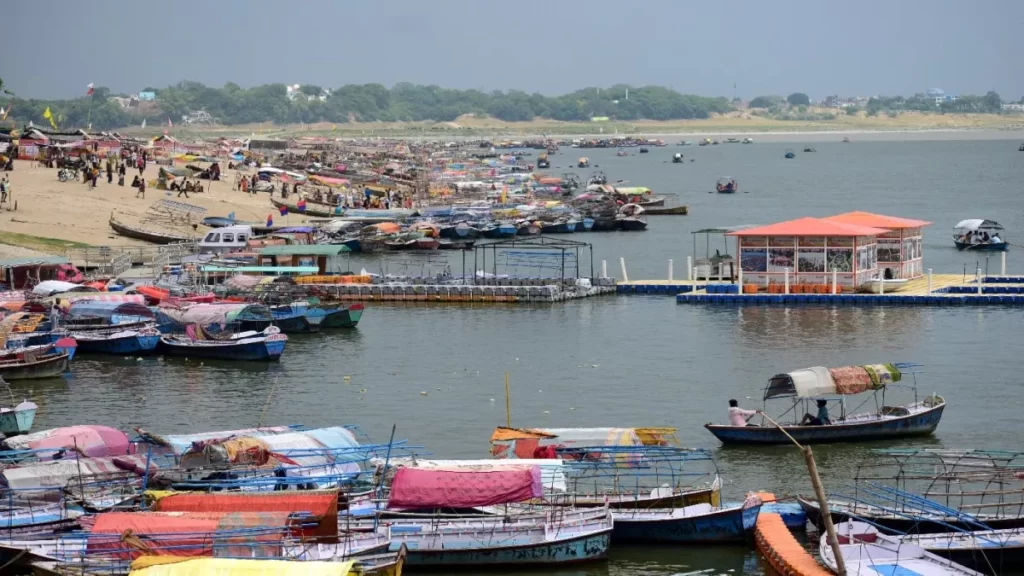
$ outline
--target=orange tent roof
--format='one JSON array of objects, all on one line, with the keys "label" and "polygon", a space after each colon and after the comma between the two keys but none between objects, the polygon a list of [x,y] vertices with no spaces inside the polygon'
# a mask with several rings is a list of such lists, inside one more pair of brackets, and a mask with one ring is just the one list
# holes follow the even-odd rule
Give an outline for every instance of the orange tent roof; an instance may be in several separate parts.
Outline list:
[{"label": "orange tent roof", "polygon": [[863,211],[854,211],[824,218],[827,220],[860,226],[864,226],[894,230],[898,229],[924,227],[931,224],[931,222],[876,214]]},{"label": "orange tent roof", "polygon": [[750,228],[728,233],[727,236],[875,236],[889,232],[885,229],[850,224],[824,219],[806,217],[798,219],[759,227]]}]

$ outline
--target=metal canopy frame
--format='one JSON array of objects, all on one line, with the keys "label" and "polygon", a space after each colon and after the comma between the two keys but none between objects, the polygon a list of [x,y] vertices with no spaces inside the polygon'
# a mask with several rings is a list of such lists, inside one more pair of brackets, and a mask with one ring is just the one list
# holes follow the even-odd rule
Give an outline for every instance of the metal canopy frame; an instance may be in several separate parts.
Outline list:
[{"label": "metal canopy frame", "polygon": [[589,252],[590,266],[590,278],[594,278],[594,267],[592,247],[590,243],[541,235],[536,236],[516,237],[473,245],[474,256],[473,285],[477,284],[478,254],[482,257],[482,266],[485,271],[487,262],[486,255],[489,248],[492,254],[492,274],[497,277],[497,249],[515,248],[519,250],[556,251],[561,251],[560,274],[560,280],[564,285],[565,277],[565,264],[566,252],[575,251],[575,279],[580,277],[579,263],[580,259],[580,251],[585,249]]}]

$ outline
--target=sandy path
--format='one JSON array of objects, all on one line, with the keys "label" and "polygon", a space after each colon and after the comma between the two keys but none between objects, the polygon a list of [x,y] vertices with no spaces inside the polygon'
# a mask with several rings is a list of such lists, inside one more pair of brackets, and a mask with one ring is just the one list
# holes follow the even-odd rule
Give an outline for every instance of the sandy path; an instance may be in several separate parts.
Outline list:
[{"label": "sandy path", "polygon": [[[128,170],[125,187],[118,186],[116,175],[112,184],[107,184],[105,176],[101,177],[95,190],[80,182],[59,182],[56,169],[32,167],[29,161],[18,161],[14,171],[5,173],[13,184],[13,198],[18,203],[15,211],[10,204],[4,204],[0,212],[0,231],[75,241],[95,245],[120,245],[141,243],[115,234],[107,223],[112,212],[121,223],[138,223],[146,208],[159,199],[166,198],[183,201],[206,208],[206,216],[225,216],[234,211],[237,219],[263,221],[269,213],[275,213],[267,194],[249,195],[231,189],[234,178],[234,171],[225,175],[226,180],[211,183],[207,181],[202,182],[207,191],[202,194],[194,194],[186,201],[184,197],[177,198],[177,194],[149,188],[144,199],[136,198],[136,190],[128,185],[136,171]],[[145,174],[147,180],[156,179],[157,167],[149,166]],[[288,223],[299,224],[299,218],[290,214]]]}]

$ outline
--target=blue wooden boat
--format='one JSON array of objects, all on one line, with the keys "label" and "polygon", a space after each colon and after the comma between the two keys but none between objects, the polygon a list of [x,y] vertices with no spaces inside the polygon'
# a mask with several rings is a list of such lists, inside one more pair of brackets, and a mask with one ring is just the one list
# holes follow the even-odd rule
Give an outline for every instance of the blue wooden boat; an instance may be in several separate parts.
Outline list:
[{"label": "blue wooden boat", "polygon": [[[790,437],[801,443],[845,442],[900,438],[931,434],[937,428],[946,404],[942,397],[934,395],[900,406],[885,405],[885,390],[899,388],[903,375],[914,375],[915,364],[901,363],[843,367],[833,369],[814,367],[777,375],[770,379],[764,391],[764,401],[791,397],[794,403],[785,412],[793,414],[794,422],[781,424],[782,430],[767,421],[745,426],[706,424],[705,428],[725,444],[740,444],[757,445],[790,443]],[[846,415],[843,396],[871,392],[882,395],[876,412]],[[828,398],[841,398],[837,403],[841,412],[836,416],[829,415],[830,423],[816,422],[817,417],[811,414],[809,400],[814,399],[827,409]],[[916,380],[907,385],[917,398]]]},{"label": "blue wooden boat", "polygon": [[460,222],[456,223],[451,223],[440,228],[440,237],[448,239],[457,240],[474,239],[480,236],[480,230],[465,222]]},{"label": "blue wooden boat", "polygon": [[[11,436],[28,433],[32,426],[38,406],[34,403],[26,400],[11,408],[5,407],[0,407],[0,434],[7,436]],[[0,384],[6,386],[6,382],[0,379]]]},{"label": "blue wooden boat", "polygon": [[486,226],[480,233],[486,238],[504,238],[517,236],[518,228],[513,223],[507,222],[499,222]]},{"label": "blue wooden boat", "polygon": [[693,505],[681,508],[613,510],[614,526],[612,536],[613,542],[674,543],[716,543],[743,542],[754,528],[761,506],[761,501],[755,497],[744,504],[730,507],[714,507],[706,503]]},{"label": "blue wooden boat", "polygon": [[566,220],[560,220],[553,222],[546,222],[541,224],[541,234],[572,233],[576,231],[578,221],[571,219]]},{"label": "blue wooden boat", "polygon": [[155,351],[159,343],[160,333],[154,325],[136,329],[123,329],[113,328],[105,330],[84,331],[70,333],[77,340],[79,351],[88,353],[126,355],[138,355],[149,354]]},{"label": "blue wooden boat", "polygon": [[281,306],[271,307],[271,313],[274,318],[274,323],[283,333],[305,333],[318,332],[324,319],[329,315],[330,311],[322,307],[312,306],[307,302],[303,301]]},{"label": "blue wooden boat", "polygon": [[355,327],[358,323],[364,310],[364,305],[356,303],[348,306],[338,305],[329,310],[327,314],[321,323],[321,328],[330,328]]},{"label": "blue wooden boat", "polygon": [[198,326],[191,325],[186,336],[164,336],[160,338],[159,350],[166,355],[193,358],[250,361],[277,361],[283,353],[287,338],[277,327],[272,326],[261,332],[250,331],[212,338]]}]

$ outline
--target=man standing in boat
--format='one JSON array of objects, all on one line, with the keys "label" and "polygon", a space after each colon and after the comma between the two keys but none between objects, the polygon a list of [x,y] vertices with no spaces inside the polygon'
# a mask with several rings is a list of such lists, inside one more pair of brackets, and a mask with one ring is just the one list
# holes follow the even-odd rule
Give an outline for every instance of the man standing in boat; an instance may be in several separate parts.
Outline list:
[{"label": "man standing in boat", "polygon": [[752,417],[761,413],[761,410],[747,410],[743,409],[738,406],[738,401],[730,398],[728,414],[730,423],[733,426],[737,426],[741,427],[750,425],[747,421]]}]

